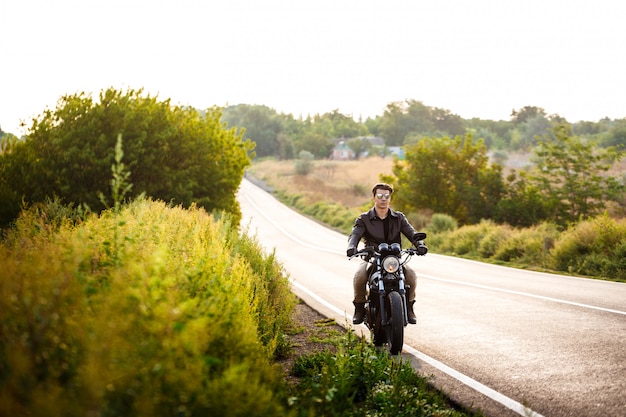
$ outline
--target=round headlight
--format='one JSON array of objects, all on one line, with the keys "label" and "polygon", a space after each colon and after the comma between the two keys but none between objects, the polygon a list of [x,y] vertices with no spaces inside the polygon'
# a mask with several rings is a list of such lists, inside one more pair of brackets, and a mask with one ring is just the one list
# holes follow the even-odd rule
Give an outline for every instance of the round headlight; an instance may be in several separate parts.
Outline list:
[{"label": "round headlight", "polygon": [[389,273],[395,273],[399,268],[399,259],[394,256],[387,256],[383,261],[382,265],[384,270],[388,272]]}]

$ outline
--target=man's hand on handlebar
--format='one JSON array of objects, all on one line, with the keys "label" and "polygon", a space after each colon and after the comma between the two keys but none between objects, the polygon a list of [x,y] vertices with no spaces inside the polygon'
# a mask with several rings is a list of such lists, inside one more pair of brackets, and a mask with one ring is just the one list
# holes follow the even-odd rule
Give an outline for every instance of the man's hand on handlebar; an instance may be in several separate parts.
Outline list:
[{"label": "man's hand on handlebar", "polygon": [[428,250],[427,246],[425,245],[423,241],[420,240],[420,241],[413,242],[414,245],[416,249],[415,248],[415,252],[418,256],[422,256],[427,254]]}]

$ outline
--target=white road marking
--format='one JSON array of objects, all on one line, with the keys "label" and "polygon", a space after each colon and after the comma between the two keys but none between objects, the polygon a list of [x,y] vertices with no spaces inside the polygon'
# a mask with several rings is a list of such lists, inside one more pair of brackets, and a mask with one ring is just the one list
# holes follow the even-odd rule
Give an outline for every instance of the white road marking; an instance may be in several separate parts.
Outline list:
[{"label": "white road marking", "polygon": [[512,290],[509,290],[500,288],[454,280],[441,278],[430,275],[418,274],[418,277],[422,277],[428,279],[443,282],[472,287],[505,293],[528,297],[564,304],[590,309],[622,315],[626,315],[626,311],[615,310],[602,307],[569,301],[561,299]]}]

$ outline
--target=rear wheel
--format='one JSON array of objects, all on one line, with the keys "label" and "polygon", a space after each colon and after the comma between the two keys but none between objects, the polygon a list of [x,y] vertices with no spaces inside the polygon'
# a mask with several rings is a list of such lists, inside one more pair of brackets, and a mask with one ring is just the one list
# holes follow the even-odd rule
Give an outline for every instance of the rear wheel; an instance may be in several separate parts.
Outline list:
[{"label": "rear wheel", "polygon": [[388,297],[390,320],[389,325],[387,327],[389,350],[392,355],[397,355],[402,351],[404,330],[404,316],[402,298],[398,292],[392,291]]}]

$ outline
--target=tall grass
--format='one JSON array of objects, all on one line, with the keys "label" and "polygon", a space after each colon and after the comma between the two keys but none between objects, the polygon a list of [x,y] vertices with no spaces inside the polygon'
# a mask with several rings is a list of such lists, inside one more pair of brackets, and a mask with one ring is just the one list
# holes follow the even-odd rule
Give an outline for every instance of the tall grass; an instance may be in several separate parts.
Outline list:
[{"label": "tall grass", "polygon": [[401,417],[405,416],[442,417],[481,416],[480,411],[454,409],[442,394],[431,387],[428,378],[418,375],[408,361],[391,357],[385,352],[355,336],[353,332],[348,332],[347,336],[337,341],[337,348],[332,352],[328,350],[301,357],[294,363],[294,374],[302,378],[288,401],[299,411],[298,416],[386,416]]},{"label": "tall grass", "polygon": [[284,415],[285,407],[278,395],[283,379],[272,363],[274,356],[285,349],[283,333],[294,303],[285,275],[273,257],[263,257],[261,247],[249,236],[239,237],[226,220],[215,220],[200,209],[187,210],[143,199],[100,216],[90,215],[82,222],[48,222],[45,210],[34,208],[24,213],[0,247],[0,337],[0,415],[125,416],[219,415],[240,416]]}]

